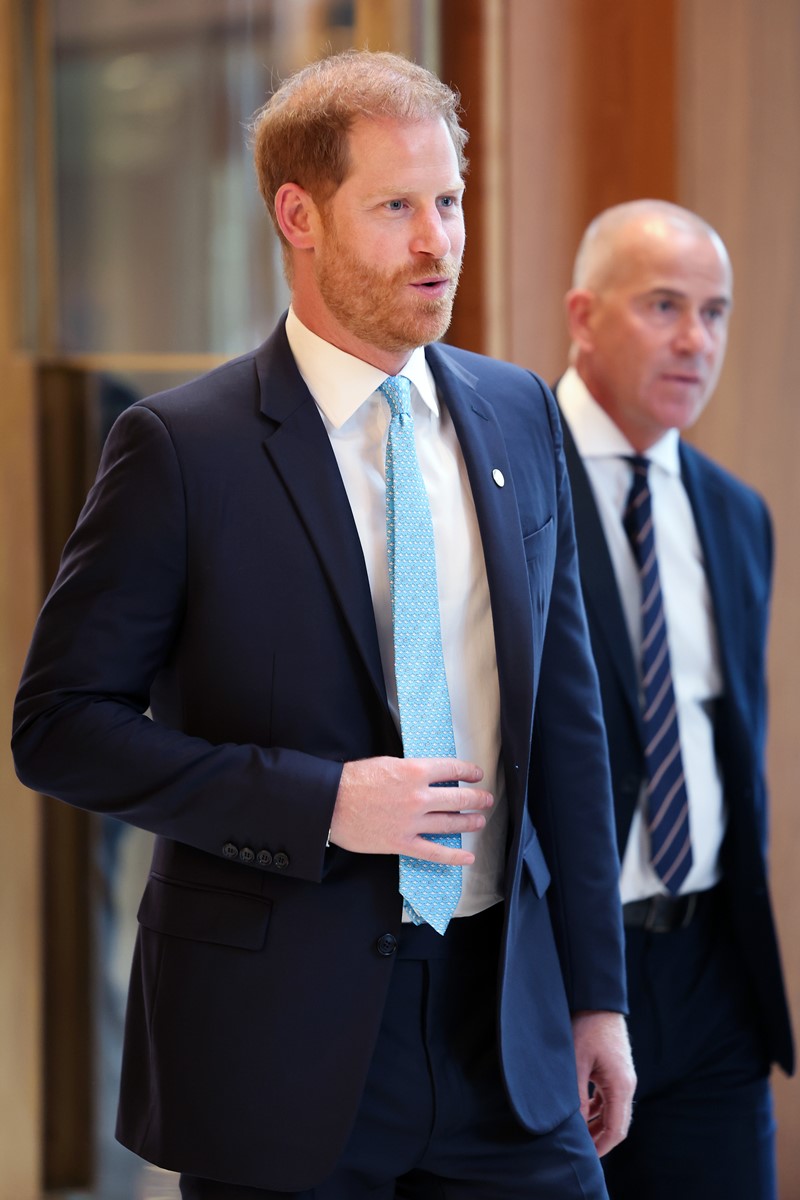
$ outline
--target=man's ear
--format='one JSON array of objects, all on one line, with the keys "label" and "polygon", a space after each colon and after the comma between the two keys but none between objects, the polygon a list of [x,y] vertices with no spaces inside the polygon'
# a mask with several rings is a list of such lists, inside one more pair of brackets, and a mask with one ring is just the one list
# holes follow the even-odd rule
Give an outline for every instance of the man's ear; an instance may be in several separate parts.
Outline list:
[{"label": "man's ear", "polygon": [[288,243],[295,249],[313,249],[316,243],[316,232],[319,222],[318,210],[310,194],[297,183],[284,183],[278,190],[275,197],[275,210],[277,223]]},{"label": "man's ear", "polygon": [[591,318],[594,310],[595,294],[587,289],[579,288],[574,288],[567,293],[565,300],[565,306],[569,333],[572,344],[582,349],[587,349],[592,345],[591,331]]}]

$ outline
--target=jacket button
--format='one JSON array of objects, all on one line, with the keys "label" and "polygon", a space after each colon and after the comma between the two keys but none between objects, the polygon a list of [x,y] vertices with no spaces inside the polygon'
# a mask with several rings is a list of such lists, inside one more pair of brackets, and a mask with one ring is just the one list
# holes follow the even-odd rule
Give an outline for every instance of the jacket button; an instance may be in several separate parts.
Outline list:
[{"label": "jacket button", "polygon": [[229,841],[223,846],[222,851],[223,855],[228,858],[233,858],[238,857],[239,853],[238,847]]},{"label": "jacket button", "polygon": [[256,859],[257,865],[261,867],[267,867],[272,865],[273,859],[272,854],[267,850],[265,849],[258,852]]},{"label": "jacket button", "polygon": [[277,852],[273,857],[273,866],[280,870],[286,868],[289,864],[289,858],[287,854],[283,852]]},{"label": "jacket button", "polygon": [[240,850],[239,856],[241,860],[246,863],[251,863],[255,857],[254,851],[250,847],[245,847]]},{"label": "jacket button", "polygon": [[385,933],[377,939],[376,946],[379,954],[385,957],[391,956],[397,950],[397,940],[395,936],[389,933]]}]

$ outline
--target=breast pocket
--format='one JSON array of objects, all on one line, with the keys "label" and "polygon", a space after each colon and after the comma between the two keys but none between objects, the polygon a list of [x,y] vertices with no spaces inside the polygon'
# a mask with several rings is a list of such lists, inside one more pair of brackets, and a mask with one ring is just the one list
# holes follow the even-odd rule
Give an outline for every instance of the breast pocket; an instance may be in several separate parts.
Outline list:
[{"label": "breast pocket", "polygon": [[524,547],[534,615],[544,621],[548,610],[555,561],[556,541],[556,529],[555,520],[551,517],[543,526],[524,537]]},{"label": "breast pocket", "polygon": [[551,880],[550,872],[537,834],[533,832],[523,851],[523,862],[537,898],[541,899],[549,887]]}]

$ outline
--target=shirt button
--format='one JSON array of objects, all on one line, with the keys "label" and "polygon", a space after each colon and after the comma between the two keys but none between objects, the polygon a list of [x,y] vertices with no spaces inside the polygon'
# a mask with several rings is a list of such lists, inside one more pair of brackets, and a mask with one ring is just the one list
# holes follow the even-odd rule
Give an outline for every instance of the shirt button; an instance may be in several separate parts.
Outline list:
[{"label": "shirt button", "polygon": [[287,854],[283,852],[278,852],[273,857],[273,865],[280,870],[286,868],[289,864],[290,860]]},{"label": "shirt button", "polygon": [[377,938],[376,947],[380,955],[386,957],[390,956],[395,953],[397,946],[397,939],[392,933],[386,933]]}]

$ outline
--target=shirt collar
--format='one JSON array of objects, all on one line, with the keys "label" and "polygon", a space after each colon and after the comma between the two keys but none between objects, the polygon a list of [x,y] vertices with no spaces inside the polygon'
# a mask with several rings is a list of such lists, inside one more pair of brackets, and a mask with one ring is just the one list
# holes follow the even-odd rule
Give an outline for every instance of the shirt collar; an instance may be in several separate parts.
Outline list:
[{"label": "shirt collar", "polygon": [[[321,338],[306,327],[290,307],[286,321],[286,333],[289,345],[301,375],[319,408],[334,428],[341,428],[388,377],[386,372],[342,350]],[[417,347],[400,373],[409,379],[425,404],[436,417],[440,414],[434,381],[425,357],[424,347]]]},{"label": "shirt collar", "polygon": [[[629,457],[637,453],[623,433],[592,396],[575,368],[570,366],[558,384],[558,401],[569,425],[581,458],[592,459]],[[646,451],[646,457],[666,472],[675,476],[680,476],[679,442],[681,438],[677,429],[670,429]]]}]

